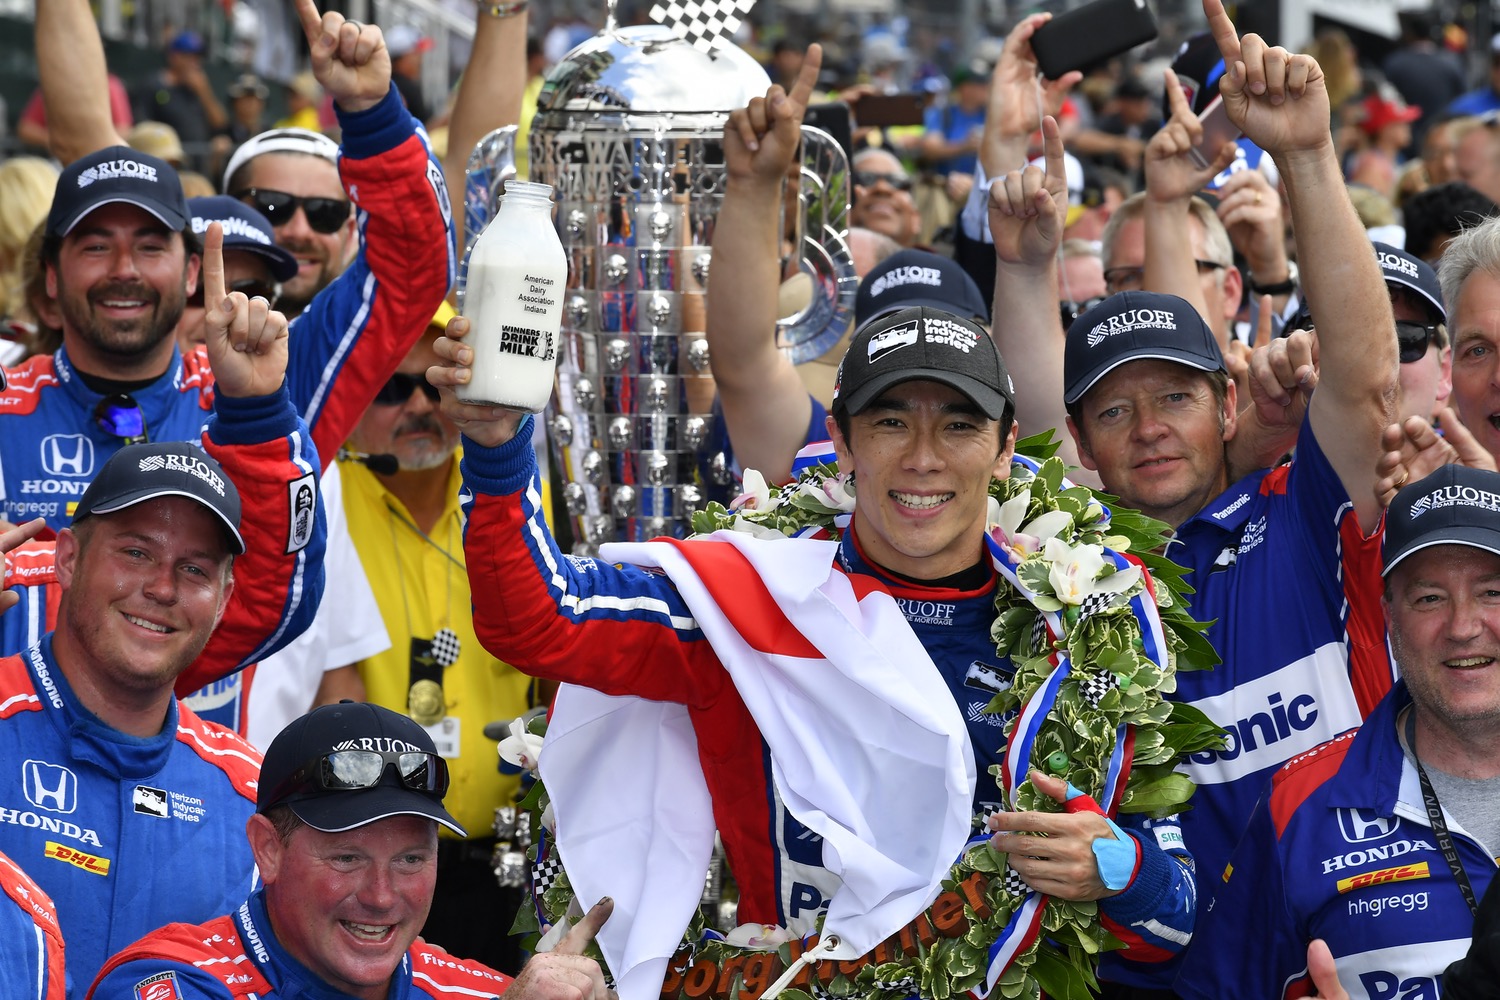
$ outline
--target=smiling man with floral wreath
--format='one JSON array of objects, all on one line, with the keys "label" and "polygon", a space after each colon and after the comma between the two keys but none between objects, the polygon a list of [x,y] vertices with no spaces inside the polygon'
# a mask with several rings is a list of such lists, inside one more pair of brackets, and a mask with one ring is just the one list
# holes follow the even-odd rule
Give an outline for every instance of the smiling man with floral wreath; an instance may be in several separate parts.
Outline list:
[{"label": "smiling man with floral wreath", "polygon": [[[855,473],[861,498],[841,542],[766,542],[764,558],[794,560],[784,581],[767,562],[748,576],[728,545],[695,541],[671,547],[690,562],[708,558],[714,568],[700,575],[743,638],[736,640],[711,621],[712,607],[687,595],[686,577],[562,555],[547,530],[533,483],[536,466],[525,418],[512,412],[457,403],[451,388],[468,377],[467,320],[455,319],[435,349],[453,364],[428,371],[443,391],[443,408],[466,433],[464,475],[469,494],[466,545],[478,636],[493,653],[529,672],[619,695],[683,704],[693,735],[686,744],[701,765],[707,800],[740,889],[740,922],[778,925],[796,936],[812,931],[822,910],[844,890],[856,844],[835,842],[772,778],[773,765],[849,781],[857,791],[830,794],[867,806],[874,839],[903,821],[910,840],[935,843],[949,834],[940,788],[914,787],[899,768],[922,752],[887,753],[903,710],[875,700],[866,687],[892,657],[903,683],[933,679],[927,710],[948,716],[969,777],[958,791],[958,842],[962,844],[972,815],[1001,809],[999,791],[987,773],[1005,754],[1004,719],[984,711],[1013,670],[991,638],[998,576],[985,547],[992,479],[1011,474],[1014,384],[986,331],[971,320],[924,306],[894,312],[858,332],[842,364],[828,427],[843,471]],[[996,850],[1015,850],[1009,865],[1032,888],[1064,899],[1099,900],[1107,928],[1134,945],[1130,954],[1150,962],[1176,953],[1193,925],[1191,864],[1172,825],[1132,819],[1129,834],[1096,813],[1008,813]],[[850,672],[820,671],[821,707],[803,728],[787,722],[802,695],[788,692],[769,716],[746,706],[760,697],[734,670],[749,648],[859,661]],[[840,628],[841,641],[813,633],[824,579],[854,601],[878,591],[894,596],[893,625],[881,625],[864,603]],[[635,797],[616,785],[591,809],[615,816]],[[1033,786],[1059,803],[1069,794],[1065,781],[1033,772]],[[630,970],[614,969],[624,997],[645,995],[661,982],[630,982]],[[802,597],[757,597],[758,589],[789,586]],[[882,899],[863,881],[853,890],[872,908]],[[651,921],[609,890],[638,926]],[[662,728],[638,730],[647,743],[669,738]],[[549,752],[566,759],[566,744],[549,734]],[[574,887],[583,885],[565,841]],[[952,864],[953,850],[944,846],[941,870]],[[837,775],[815,763],[826,752]],[[634,820],[620,819],[621,834],[629,837]],[[862,778],[860,765],[882,761]],[[571,818],[558,805],[559,828]]]}]

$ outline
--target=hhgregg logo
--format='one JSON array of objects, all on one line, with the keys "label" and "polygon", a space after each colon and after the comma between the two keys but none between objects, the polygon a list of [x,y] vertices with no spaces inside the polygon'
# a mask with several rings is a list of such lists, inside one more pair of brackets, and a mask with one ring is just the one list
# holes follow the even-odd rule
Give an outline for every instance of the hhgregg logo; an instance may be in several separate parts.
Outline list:
[{"label": "hhgregg logo", "polygon": [[1315,653],[1267,675],[1244,683],[1230,692],[1190,702],[1227,730],[1225,748],[1193,754],[1182,768],[1197,784],[1225,783],[1275,767],[1359,724],[1360,716],[1347,677],[1344,651],[1338,643],[1329,643]]}]

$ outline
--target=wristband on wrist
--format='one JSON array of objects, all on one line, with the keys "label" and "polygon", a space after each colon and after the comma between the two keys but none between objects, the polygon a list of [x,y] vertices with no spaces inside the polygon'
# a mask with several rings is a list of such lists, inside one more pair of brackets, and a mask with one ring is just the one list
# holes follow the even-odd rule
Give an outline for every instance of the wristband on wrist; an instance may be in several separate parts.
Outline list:
[{"label": "wristband on wrist", "polygon": [[485,4],[481,3],[480,7],[482,11],[492,18],[502,19],[511,17],[526,11],[529,5],[529,0],[502,0],[502,2]]},{"label": "wristband on wrist", "polygon": [[1251,291],[1257,294],[1272,295],[1280,295],[1289,294],[1298,288],[1298,274],[1297,265],[1293,262],[1287,262],[1288,275],[1283,281],[1271,283],[1261,283],[1257,281],[1253,273],[1250,273],[1248,283]]}]

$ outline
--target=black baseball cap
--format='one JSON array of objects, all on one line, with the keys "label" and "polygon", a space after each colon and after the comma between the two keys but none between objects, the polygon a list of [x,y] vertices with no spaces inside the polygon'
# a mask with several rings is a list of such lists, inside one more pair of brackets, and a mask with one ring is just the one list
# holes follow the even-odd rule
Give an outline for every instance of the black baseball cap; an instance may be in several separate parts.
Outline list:
[{"label": "black baseball cap", "polygon": [[[468,834],[441,804],[447,785],[447,770],[429,734],[411,718],[378,705],[345,701],[317,708],[288,724],[274,739],[263,757],[258,788],[257,812],[264,813],[279,806],[287,806],[305,824],[323,832],[341,832],[394,816],[409,815],[431,818],[464,838]],[[356,788],[322,788],[310,777],[320,768],[332,774],[341,766],[327,758],[342,751],[370,751],[396,755],[408,753],[429,755],[421,776],[441,779],[427,782],[427,791],[413,786],[424,782],[402,780],[395,764],[382,762],[377,770],[362,772],[372,785]]]},{"label": "black baseball cap", "polygon": [[54,237],[65,237],[89,213],[107,204],[128,203],[143,209],[158,219],[171,231],[180,232],[187,228],[190,216],[178,174],[166,161],[126,146],[112,146],[83,157],[67,166],[59,176],[46,226],[46,235]]},{"label": "black baseball cap", "polygon": [[1424,261],[1402,249],[1382,242],[1372,242],[1386,283],[1408,288],[1431,309],[1433,322],[1445,322],[1446,314],[1440,285],[1434,269]]},{"label": "black baseball cap", "polygon": [[1387,512],[1382,546],[1383,562],[1382,576],[1389,574],[1403,559],[1425,548],[1441,545],[1465,545],[1500,555],[1500,473],[1450,464],[1443,466],[1425,478],[1402,488],[1393,499]]},{"label": "black baseball cap", "polygon": [[84,492],[73,518],[74,524],[94,515],[111,514],[144,502],[168,496],[180,496],[196,501],[215,515],[225,528],[232,552],[241,555],[246,549],[240,530],[241,500],[235,485],[218,462],[197,445],[189,442],[159,442],[124,446],[110,458]]},{"label": "black baseball cap", "polygon": [[1128,291],[1115,294],[1078,317],[1067,330],[1064,361],[1065,404],[1073,404],[1097,382],[1120,365],[1137,359],[1158,359],[1172,361],[1207,372],[1225,371],[1224,359],[1215,336],[1194,307],[1175,295],[1142,291]]},{"label": "black baseball cap", "polygon": [[223,195],[190,198],[188,203],[192,216],[192,230],[201,237],[207,230],[210,223],[219,222],[223,230],[223,249],[244,251],[260,256],[268,261],[273,277],[278,281],[289,281],[298,274],[298,262],[292,254],[274,242],[274,230],[264,215],[254,208],[234,198]]},{"label": "black baseball cap", "polygon": [[945,384],[967,395],[989,418],[1001,420],[1014,410],[1014,384],[999,352],[985,328],[965,317],[924,305],[892,312],[858,329],[840,365],[834,385],[833,410],[857,415],[890,386],[912,380],[928,380]]},{"label": "black baseball cap", "polygon": [[989,321],[989,308],[979,287],[965,269],[953,259],[923,250],[907,249],[893,254],[871,269],[859,283],[855,300],[855,325],[859,327],[889,312],[915,306],[929,306],[983,322]]}]

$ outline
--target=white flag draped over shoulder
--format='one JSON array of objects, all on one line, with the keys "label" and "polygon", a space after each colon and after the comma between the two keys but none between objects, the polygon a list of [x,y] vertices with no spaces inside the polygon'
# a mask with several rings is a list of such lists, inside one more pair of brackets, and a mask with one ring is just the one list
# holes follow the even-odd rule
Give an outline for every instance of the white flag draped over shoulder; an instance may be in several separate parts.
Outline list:
[{"label": "white flag draped over shoulder", "polygon": [[[843,880],[829,907],[823,933],[841,938],[836,960],[858,957],[914,919],[935,897],[970,833],[975,768],[965,723],[943,679],[888,593],[876,589],[859,597],[849,577],[832,567],[837,542],[759,539],[724,530],[707,540],[612,544],[602,548],[601,559],[659,567],[670,577],[735,683],[771,750],[775,786],[789,812],[823,840],[823,863]],[[624,1000],[656,1000],[670,959],[700,898],[715,826],[686,708],[563,685],[539,764],[557,815],[557,847],[584,908],[606,894],[615,898],[615,913],[598,938]],[[720,607],[704,578],[719,592],[745,596],[731,607]],[[766,609],[779,609],[785,620],[768,622]]]}]

